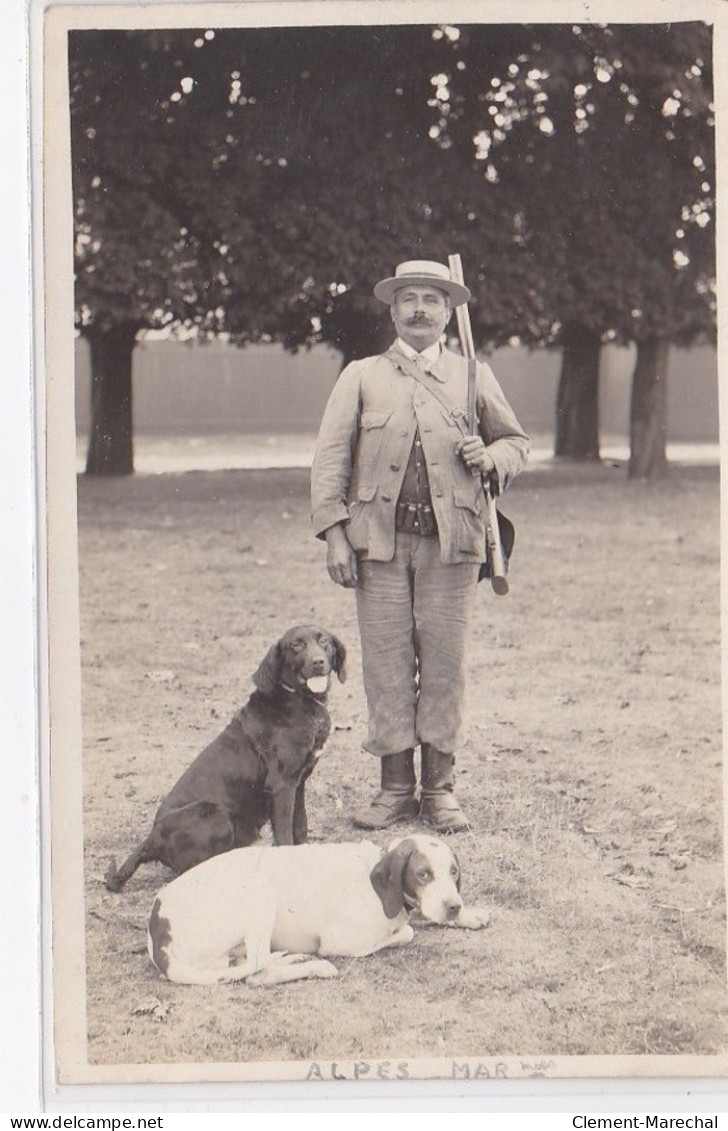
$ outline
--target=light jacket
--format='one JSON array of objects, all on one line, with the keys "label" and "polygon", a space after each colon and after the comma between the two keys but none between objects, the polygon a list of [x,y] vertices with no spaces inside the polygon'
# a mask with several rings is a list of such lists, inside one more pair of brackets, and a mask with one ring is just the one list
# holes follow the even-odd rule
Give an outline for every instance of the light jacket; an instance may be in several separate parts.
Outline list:
[{"label": "light jacket", "polygon": [[[416,429],[419,433],[426,462],[443,563],[485,560],[485,504],[479,476],[471,474],[455,450],[467,412],[467,360],[445,348],[424,379],[457,411],[452,415],[419,381],[407,374],[386,354],[353,362],[343,370],[331,394],[323,416],[313,462],[311,482],[312,518],[315,535],[322,537],[330,526],[342,522],[354,550],[371,561],[390,561],[394,556],[396,506]],[[495,466],[494,478],[501,493],[525,465],[530,445],[489,366],[479,361],[476,370],[476,409],[480,432]]]}]

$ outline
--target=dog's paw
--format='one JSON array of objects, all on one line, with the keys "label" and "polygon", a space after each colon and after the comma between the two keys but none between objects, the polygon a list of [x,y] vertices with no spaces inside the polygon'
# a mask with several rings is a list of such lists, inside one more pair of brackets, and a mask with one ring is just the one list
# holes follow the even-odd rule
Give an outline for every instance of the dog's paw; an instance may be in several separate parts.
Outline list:
[{"label": "dog's paw", "polygon": [[280,965],[289,965],[302,962],[311,961],[311,953],[306,953],[274,952],[272,956],[273,961]]},{"label": "dog's paw", "polygon": [[325,959],[321,959],[312,964],[310,975],[312,977],[328,979],[338,977],[338,970],[332,963]]},{"label": "dog's paw", "polygon": [[491,924],[492,916],[489,909],[476,907],[463,907],[456,920],[452,921],[454,926],[466,929],[477,930],[487,927]]},{"label": "dog's paw", "polygon": [[280,980],[274,977],[273,971],[269,968],[265,968],[247,977],[246,982],[249,986],[256,987],[263,987],[275,985]]},{"label": "dog's paw", "polygon": [[413,941],[415,932],[411,924],[408,922],[401,927],[390,939],[387,945],[394,946],[403,946],[407,945]]},{"label": "dog's paw", "polygon": [[266,987],[307,978],[328,979],[336,977],[338,972],[335,966],[329,961],[322,959],[312,959],[310,955],[292,955],[287,957],[282,961],[274,962],[248,977],[247,984],[254,987]]},{"label": "dog's paw", "polygon": [[310,953],[294,953],[282,952],[276,963],[277,966],[285,966],[306,965],[306,977],[327,978],[337,977],[338,972],[335,966],[327,960],[314,958]]}]

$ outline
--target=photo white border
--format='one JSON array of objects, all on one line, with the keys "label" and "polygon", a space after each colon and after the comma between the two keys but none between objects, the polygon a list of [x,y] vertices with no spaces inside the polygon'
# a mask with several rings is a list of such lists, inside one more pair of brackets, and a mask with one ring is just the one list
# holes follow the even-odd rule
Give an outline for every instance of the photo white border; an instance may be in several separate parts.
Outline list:
[{"label": "photo white border", "polygon": [[10,0],[3,12],[3,34],[0,38],[0,103],[5,109],[0,122],[0,146],[4,169],[0,182],[0,239],[3,248],[1,285],[4,329],[0,349],[3,398],[0,416],[0,471],[4,488],[0,498],[0,528],[3,534],[3,551],[0,557],[0,618],[4,627],[0,652],[0,729],[4,751],[5,780],[0,796],[0,844],[3,858],[2,903],[6,911],[0,933],[1,996],[5,1017],[0,1030],[0,1076],[8,1093],[6,1110],[37,1111],[41,1093],[40,1002],[41,953],[39,935],[40,906],[39,809],[37,742],[35,506],[34,438],[31,369],[32,346],[31,331],[30,224],[28,157],[28,68],[26,7],[22,0]]}]

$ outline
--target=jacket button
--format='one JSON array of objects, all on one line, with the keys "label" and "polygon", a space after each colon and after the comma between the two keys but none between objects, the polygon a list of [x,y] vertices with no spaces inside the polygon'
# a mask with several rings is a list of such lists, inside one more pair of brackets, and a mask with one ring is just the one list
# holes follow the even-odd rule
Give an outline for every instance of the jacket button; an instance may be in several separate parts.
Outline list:
[{"label": "jacket button", "polygon": [[396,463],[392,463],[389,468],[394,472],[396,472],[400,470],[400,465]]},{"label": "jacket button", "polygon": [[391,497],[388,495],[383,494],[382,493],[381,498],[383,502],[391,502]]}]

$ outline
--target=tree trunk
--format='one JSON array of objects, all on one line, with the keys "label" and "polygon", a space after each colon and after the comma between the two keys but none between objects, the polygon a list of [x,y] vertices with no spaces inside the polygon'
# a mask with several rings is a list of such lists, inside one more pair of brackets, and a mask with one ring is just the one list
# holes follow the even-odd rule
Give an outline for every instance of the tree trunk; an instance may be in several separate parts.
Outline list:
[{"label": "tree trunk", "polygon": [[581,461],[599,460],[599,369],[601,342],[598,333],[574,324],[564,330],[562,365],[557,398],[555,455]]},{"label": "tree trunk", "polygon": [[651,480],[661,478],[667,471],[666,447],[667,427],[667,372],[670,344],[669,339],[662,337],[647,340],[638,344],[636,361],[633,375],[630,412],[630,457],[628,471],[628,479]]},{"label": "tree trunk", "polygon": [[86,475],[124,475],[133,473],[132,366],[132,356],[138,327],[130,322],[107,329],[92,326],[83,331],[90,345],[91,370],[91,424],[86,466]]}]

